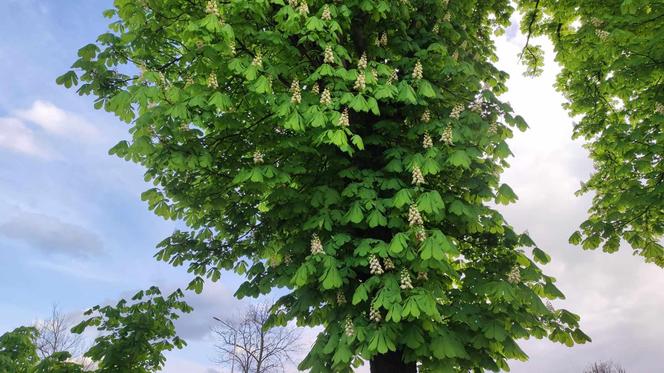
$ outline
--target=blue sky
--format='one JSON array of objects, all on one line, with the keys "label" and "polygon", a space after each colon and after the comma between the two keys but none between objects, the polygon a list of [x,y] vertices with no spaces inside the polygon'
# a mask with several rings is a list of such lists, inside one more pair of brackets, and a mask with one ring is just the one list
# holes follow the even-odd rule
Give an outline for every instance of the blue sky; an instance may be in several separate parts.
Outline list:
[{"label": "blue sky", "polygon": [[[95,304],[111,301],[154,283],[168,289],[184,284],[188,277],[183,271],[152,260],[155,245],[177,226],[154,216],[140,200],[140,193],[146,189],[140,167],[107,155],[107,149],[126,136],[128,126],[106,113],[93,110],[91,100],[54,84],[55,78],[73,63],[78,48],[94,40],[107,26],[100,13],[111,5],[110,0],[0,0],[0,108],[0,290],[0,334],[19,325],[30,324],[48,313],[53,302],[74,315]],[[571,349],[543,341],[525,341],[525,351],[532,357],[528,363],[514,363],[514,372],[580,372],[590,361],[611,359],[622,364],[631,372],[657,372],[664,362],[661,352],[661,337],[664,333],[664,324],[660,316],[664,308],[664,270],[645,264],[625,250],[613,255],[583,251],[567,244],[567,237],[582,220],[589,203],[588,197],[577,198],[573,194],[592,169],[581,143],[570,141],[572,121],[560,107],[562,99],[551,87],[556,70],[549,47],[547,72],[538,79],[523,78],[515,57],[525,39],[514,30],[498,42],[502,68],[511,74],[509,100],[531,125],[531,131],[516,136],[511,145],[516,157],[504,178],[520,196],[518,204],[501,209],[517,230],[527,230],[555,259],[545,270],[556,277],[569,299],[559,304],[581,314],[583,329],[595,339],[592,344]],[[227,274],[218,285],[212,286],[201,296],[190,298],[197,311],[177,325],[181,334],[191,342],[188,349],[171,354],[166,372],[225,372],[213,364],[213,342],[209,334],[211,316],[237,310],[238,303],[231,296],[240,279]]]}]

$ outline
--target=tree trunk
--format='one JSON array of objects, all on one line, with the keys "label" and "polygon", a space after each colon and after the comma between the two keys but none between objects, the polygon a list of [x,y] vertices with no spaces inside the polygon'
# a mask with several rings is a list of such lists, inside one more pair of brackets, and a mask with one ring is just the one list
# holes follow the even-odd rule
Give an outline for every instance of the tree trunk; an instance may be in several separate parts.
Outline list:
[{"label": "tree trunk", "polygon": [[370,373],[417,373],[417,367],[415,362],[409,363],[404,363],[402,360],[402,354],[399,350],[395,352],[389,352],[385,354],[377,355],[370,361]]}]

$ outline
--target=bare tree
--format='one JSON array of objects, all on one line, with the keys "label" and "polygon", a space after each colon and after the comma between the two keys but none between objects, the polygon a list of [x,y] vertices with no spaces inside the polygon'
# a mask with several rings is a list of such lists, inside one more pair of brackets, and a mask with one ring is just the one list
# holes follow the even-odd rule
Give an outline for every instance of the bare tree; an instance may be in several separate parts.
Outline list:
[{"label": "bare tree", "polygon": [[39,333],[36,342],[37,351],[41,359],[51,356],[53,353],[67,351],[73,356],[80,356],[83,352],[83,336],[71,333],[70,330],[75,324],[74,316],[64,314],[59,310],[58,306],[54,304],[51,309],[51,314],[49,319],[36,322],[35,327]]},{"label": "bare tree", "polygon": [[231,372],[235,373],[235,367],[242,373],[261,373],[284,372],[286,362],[292,362],[291,355],[299,350],[298,340],[300,335],[294,327],[276,327],[267,329],[266,324],[268,320],[270,305],[263,304],[251,306],[246,313],[237,319],[225,319],[213,318],[220,323],[213,330],[219,342],[215,345],[219,352],[219,363],[231,367]]},{"label": "bare tree", "polygon": [[626,373],[626,371],[621,365],[613,363],[611,360],[606,362],[597,362],[587,367],[584,371],[584,373]]}]

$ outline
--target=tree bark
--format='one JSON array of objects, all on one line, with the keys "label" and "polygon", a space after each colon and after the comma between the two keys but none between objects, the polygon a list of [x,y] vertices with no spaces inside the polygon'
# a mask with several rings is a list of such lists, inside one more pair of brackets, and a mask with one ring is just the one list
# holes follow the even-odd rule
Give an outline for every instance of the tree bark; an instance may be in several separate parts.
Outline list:
[{"label": "tree bark", "polygon": [[404,363],[402,357],[401,351],[394,352],[388,352],[388,353],[375,356],[370,362],[370,373],[417,373],[417,367],[415,362],[409,363]]}]

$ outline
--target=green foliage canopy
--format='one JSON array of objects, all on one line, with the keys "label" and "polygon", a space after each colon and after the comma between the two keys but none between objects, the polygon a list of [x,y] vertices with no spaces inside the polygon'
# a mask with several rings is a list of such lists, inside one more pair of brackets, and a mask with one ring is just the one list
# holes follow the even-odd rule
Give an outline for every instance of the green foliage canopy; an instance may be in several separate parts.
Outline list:
[{"label": "green foliage canopy", "polygon": [[547,35],[555,46],[556,60],[562,67],[556,86],[567,98],[566,107],[571,114],[580,118],[574,129],[574,137],[585,137],[590,155],[594,162],[595,172],[578,192],[582,193],[593,192],[594,196],[588,219],[581,224],[581,229],[570,237],[570,243],[581,244],[584,249],[595,249],[601,246],[605,252],[617,252],[622,238],[648,262],[664,267],[664,249],[661,244],[664,223],[664,2],[646,0],[564,1],[520,1],[519,5],[524,13],[522,29],[535,35]]},{"label": "green foliage canopy", "polygon": [[74,327],[72,331],[76,333],[82,333],[87,327],[95,327],[102,334],[96,338],[93,345],[84,355],[97,363],[98,369],[94,372],[103,373],[147,373],[156,372],[163,368],[165,361],[164,352],[176,348],[181,349],[187,344],[176,335],[173,321],[179,318],[181,313],[189,313],[193,309],[180,299],[185,295],[178,290],[166,297],[162,297],[160,289],[152,286],[150,289],[136,293],[130,302],[123,299],[114,306],[95,306],[84,314],[93,316]]},{"label": "green foliage canopy", "polygon": [[[398,351],[408,363],[421,362],[423,371],[442,372],[475,369],[508,369],[507,360],[528,358],[515,341],[523,337],[547,338],[570,346],[590,339],[578,329],[577,315],[545,305],[542,300],[562,298],[553,278],[542,273],[535,261],[546,263],[550,258],[525,234],[516,234],[490,203],[514,203],[516,194],[498,179],[511,153],[506,142],[515,127],[525,131],[527,124],[496,96],[504,92],[507,75],[496,68],[492,33],[508,25],[513,9],[507,0],[474,1],[414,0],[283,1],[115,0],[115,8],[105,13],[112,21],[109,32],[81,49],[73,70],[57,79],[67,87],[79,84],[79,94],[96,96],[95,106],[110,111],[131,125],[132,140],[119,142],[110,152],[143,165],[155,187],[142,194],[151,209],[164,218],[184,220],[190,230],[177,232],[162,242],[156,257],[177,266],[186,264],[194,277],[188,288],[201,292],[206,278],[217,282],[223,269],[247,276],[236,296],[258,296],[279,287],[290,290],[275,306],[272,323],[279,326],[295,318],[300,325],[325,327],[301,367],[316,372],[347,372],[360,359],[376,359],[390,351]],[[534,262],[522,249],[534,246]],[[109,321],[102,324],[108,330],[116,330]],[[108,310],[108,321],[117,317]]]}]

